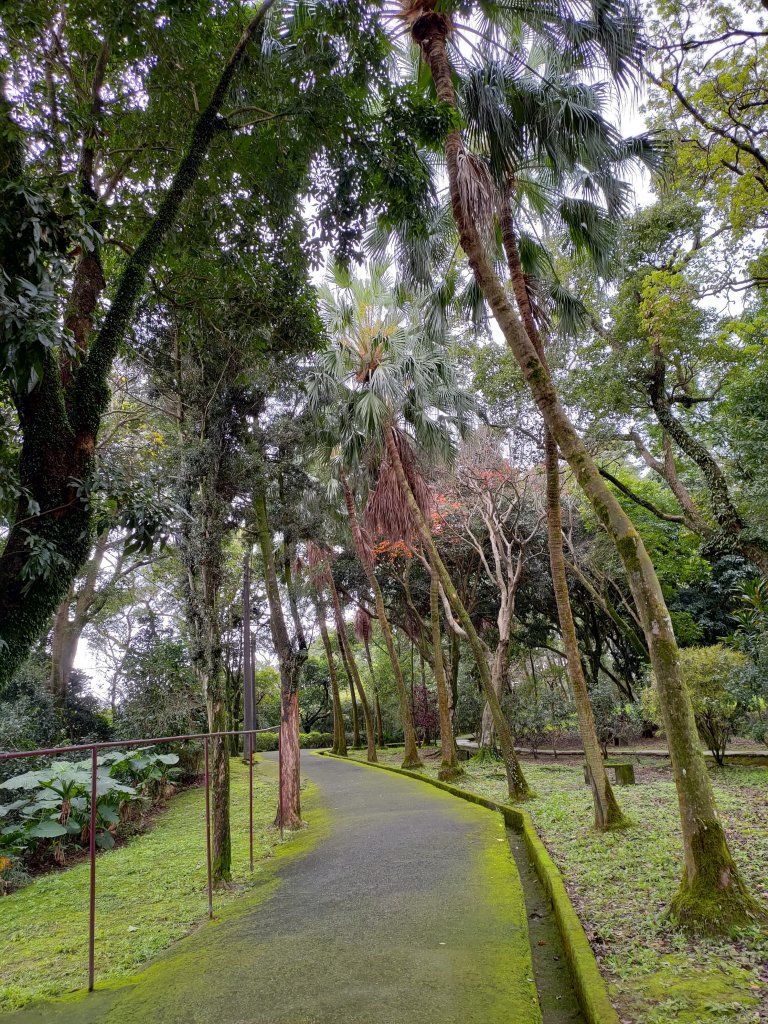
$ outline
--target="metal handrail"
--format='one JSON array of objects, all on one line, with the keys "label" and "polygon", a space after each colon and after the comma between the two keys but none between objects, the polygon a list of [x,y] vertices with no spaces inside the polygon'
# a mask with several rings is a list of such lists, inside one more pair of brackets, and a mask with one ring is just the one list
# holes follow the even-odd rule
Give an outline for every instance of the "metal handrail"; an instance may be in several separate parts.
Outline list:
[{"label": "metal handrail", "polygon": [[[0,762],[25,758],[58,756],[69,753],[91,751],[91,791],[89,837],[89,932],[88,955],[88,991],[93,992],[95,984],[95,923],[96,901],[96,843],[98,751],[102,749],[149,746],[160,743],[202,740],[204,753],[204,768],[208,917],[213,919],[213,900],[209,756],[209,740],[235,736],[248,736],[249,794],[249,864],[252,873],[254,864],[253,819],[253,736],[260,733],[276,732],[278,737],[278,764],[279,780],[282,780],[281,730],[279,726],[248,730],[236,730],[113,741],[108,741],[22,751],[0,751]],[[280,794],[278,815],[281,839],[283,835],[282,791]]]}]

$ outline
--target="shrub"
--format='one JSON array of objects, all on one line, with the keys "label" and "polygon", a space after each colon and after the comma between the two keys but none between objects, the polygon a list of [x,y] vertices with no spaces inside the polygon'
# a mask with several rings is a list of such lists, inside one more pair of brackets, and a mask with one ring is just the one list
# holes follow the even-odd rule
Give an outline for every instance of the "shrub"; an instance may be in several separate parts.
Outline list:
[{"label": "shrub", "polygon": [[[681,674],[690,694],[697,726],[701,738],[713,755],[717,763],[722,766],[727,745],[737,729],[745,721],[748,710],[744,682],[749,662],[745,656],[721,644],[705,647],[683,649],[680,653]],[[656,723],[661,724],[655,686],[644,697],[644,704]]]},{"label": "shrub", "polygon": [[265,732],[254,734],[254,750],[259,752],[274,751],[278,749],[278,732]]},{"label": "shrub", "polygon": [[589,695],[599,741],[606,757],[609,744],[630,744],[640,737],[643,726],[641,709],[636,705],[622,698],[613,683],[601,681],[599,685],[590,687]]},{"label": "shrub", "polygon": [[[331,733],[314,731],[307,733],[299,733],[299,744],[302,749],[329,747],[333,745],[333,737]],[[278,747],[278,732],[257,733],[254,737],[254,750],[262,752],[269,751],[276,751]]]},{"label": "shrub", "polygon": [[301,748],[310,749],[328,747],[332,746],[333,742],[333,737],[331,733],[315,731],[311,731],[308,734],[300,733],[299,739]]}]

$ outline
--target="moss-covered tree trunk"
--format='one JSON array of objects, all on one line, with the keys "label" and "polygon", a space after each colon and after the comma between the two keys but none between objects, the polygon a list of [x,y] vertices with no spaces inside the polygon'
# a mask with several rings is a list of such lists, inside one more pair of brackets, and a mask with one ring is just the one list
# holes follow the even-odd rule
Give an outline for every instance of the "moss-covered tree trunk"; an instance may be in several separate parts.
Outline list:
[{"label": "moss-covered tree trunk", "polygon": [[417,768],[423,766],[418,753],[411,705],[390,625],[385,609],[382,592],[375,574],[372,554],[363,537],[353,495],[347,479],[342,475],[341,479],[350,526],[356,551],[373,594],[377,616],[393,671],[400,703],[401,720],[404,734],[404,754],[402,768]]},{"label": "moss-covered tree trunk", "polygon": [[430,591],[430,612],[433,658],[432,663],[438,699],[440,738],[441,742],[441,766],[438,777],[446,781],[463,773],[459,764],[450,712],[450,702],[444,665],[440,621],[439,577],[434,565],[431,572]]},{"label": "moss-covered tree trunk", "polygon": [[506,772],[509,796],[515,800],[524,800],[532,795],[515,752],[513,739],[509,725],[502,711],[501,704],[494,690],[486,654],[487,649],[481,640],[441,558],[427,522],[413,493],[400,457],[398,446],[393,431],[389,428],[385,433],[386,447],[401,490],[405,499],[430,563],[436,570],[445,594],[466,635],[474,656],[481,679],[484,695],[492,713]]},{"label": "moss-covered tree trunk", "polygon": [[332,575],[328,572],[328,586],[334,610],[338,638],[345,655],[351,680],[351,686],[356,687],[359,695],[365,723],[367,754],[367,760],[372,763],[377,763],[374,725],[367,696],[361,679],[347,633],[339,596]]},{"label": "moss-covered tree trunk", "polygon": [[[595,827],[602,830],[618,827],[626,823],[614,794],[605,768],[583,668],[572,611],[564,558],[560,496],[559,449],[546,423],[544,430],[547,529],[550,566],[562,639],[566,654],[568,676],[575,705],[593,799]],[[513,219],[508,199],[504,195],[500,209],[503,242],[517,305],[527,332],[543,365],[547,366],[543,342],[534,317],[518,249]]]},{"label": "moss-covered tree trunk", "polygon": [[[541,414],[622,559],[643,628],[657,682],[662,717],[669,745],[680,811],[684,848],[684,868],[681,886],[672,904],[678,920],[693,929],[721,929],[729,923],[750,921],[762,910],[746,889],[733,861],[716,808],[714,796],[696,729],[691,702],[680,673],[678,651],[671,620],[656,573],[639,534],[604,480],[564,409],[554,387],[485,252],[475,224],[462,204],[459,163],[465,151],[458,130],[446,137],[445,149],[452,209],[462,245],[476,281],[524,375]],[[422,16],[411,20],[412,35],[430,69],[438,98],[456,109],[456,100],[445,40],[451,28],[446,17],[426,7]]]},{"label": "moss-covered tree trunk", "polygon": [[275,566],[273,540],[269,525],[266,501],[263,491],[257,491],[253,502],[260,550],[262,557],[270,616],[270,629],[279,664],[280,678],[280,791],[276,819],[284,828],[295,829],[301,826],[300,779],[300,760],[298,690],[301,671],[306,657],[306,650],[294,651],[286,626]]},{"label": "moss-covered tree trunk", "polygon": [[[215,737],[210,742],[210,773],[212,796],[212,877],[215,883],[225,883],[231,881],[230,775],[230,745],[228,737]],[[209,732],[227,732],[231,727],[228,711],[226,675],[220,662],[207,677],[206,697]]]},{"label": "moss-covered tree trunk", "polygon": [[562,638],[566,654],[568,675],[577,715],[593,799],[595,828],[605,830],[618,827],[626,823],[607,776],[581,659],[571,606],[564,559],[560,502],[560,477],[557,447],[551,434],[545,425],[545,448],[547,519],[550,564]]}]

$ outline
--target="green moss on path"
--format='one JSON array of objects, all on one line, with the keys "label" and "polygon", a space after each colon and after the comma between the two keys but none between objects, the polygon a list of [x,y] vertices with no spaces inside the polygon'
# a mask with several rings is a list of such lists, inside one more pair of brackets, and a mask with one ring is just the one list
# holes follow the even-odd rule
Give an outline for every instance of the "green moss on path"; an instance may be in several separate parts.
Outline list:
[{"label": "green moss on path", "polygon": [[[589,937],[621,1019],[629,1024],[765,1024],[768,1001],[768,935],[758,927],[743,930],[730,939],[694,938],[670,927],[667,910],[680,882],[682,848],[676,794],[670,769],[654,761],[636,764],[637,786],[621,788],[622,808],[635,823],[629,828],[605,834],[592,829],[591,799],[578,757],[567,762],[524,761],[524,769],[539,797],[524,806],[566,882],[569,894]],[[709,767],[718,803],[733,857],[752,892],[768,903],[768,772],[765,767]],[[497,763],[478,764],[471,760],[464,764],[465,774],[453,784],[493,800],[504,801],[506,792],[503,766]],[[428,776],[436,777],[440,758],[422,750]],[[381,751],[380,761],[398,765],[399,750]]]},{"label": "green moss on path", "polygon": [[11,1024],[279,1024],[402,1024],[407,1021],[438,1020],[445,1024],[542,1024],[533,977],[524,898],[502,824],[496,815],[405,778],[394,778],[345,762],[307,756],[303,770],[316,785],[307,802],[308,829],[301,831],[267,863],[266,886],[228,906],[213,924],[200,927],[123,986],[58,1004],[42,1004],[5,1019]]},{"label": "green moss on path", "polygon": [[[150,830],[117,849],[98,855],[96,958],[97,985],[124,980],[166,948],[192,930],[207,917],[204,798],[203,789],[193,789],[175,796]],[[0,900],[0,1011],[9,1011],[41,997],[57,996],[87,987],[88,884],[89,866],[85,861],[65,871],[49,873],[18,892]],[[254,774],[254,854],[260,860],[252,877],[248,868],[248,771],[241,762],[232,760],[233,887],[213,894],[216,914],[251,893],[262,892],[270,864],[264,862],[279,842],[279,835],[272,825],[277,799],[276,775],[273,764],[259,764]]]}]

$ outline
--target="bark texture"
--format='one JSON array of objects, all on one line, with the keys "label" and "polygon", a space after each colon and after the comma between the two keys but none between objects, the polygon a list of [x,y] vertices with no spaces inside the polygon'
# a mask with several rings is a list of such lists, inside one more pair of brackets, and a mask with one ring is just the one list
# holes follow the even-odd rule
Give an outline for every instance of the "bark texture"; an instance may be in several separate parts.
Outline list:
[{"label": "bark texture", "polygon": [[300,778],[300,762],[298,690],[301,671],[306,657],[306,649],[294,650],[286,626],[275,565],[273,540],[269,525],[265,494],[260,492],[254,495],[254,502],[259,544],[262,557],[270,615],[270,626],[274,647],[278,657],[281,687],[280,728],[280,792],[276,821],[286,829],[295,829],[301,826]]},{"label": "bark texture", "polygon": [[432,636],[433,666],[438,701],[441,748],[441,767],[437,777],[444,780],[448,780],[462,774],[457,753],[450,708],[450,702],[444,664],[440,623],[439,596],[439,577],[436,567],[432,567],[430,587],[430,615]]}]

